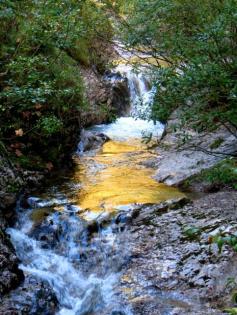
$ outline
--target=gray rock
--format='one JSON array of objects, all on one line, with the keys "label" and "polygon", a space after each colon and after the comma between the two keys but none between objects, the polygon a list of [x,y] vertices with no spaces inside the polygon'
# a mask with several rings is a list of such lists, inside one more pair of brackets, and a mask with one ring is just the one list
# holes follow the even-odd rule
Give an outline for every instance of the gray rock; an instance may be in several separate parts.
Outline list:
[{"label": "gray rock", "polygon": [[0,209],[8,209],[12,207],[14,207],[15,204],[17,200],[17,194],[15,193],[2,192],[4,191],[0,192]]},{"label": "gray rock", "polygon": [[18,315],[22,314],[37,315],[54,315],[58,309],[58,302],[56,297],[52,290],[48,284],[32,276],[27,276],[24,282],[15,290],[14,290],[8,295],[4,297],[0,298],[0,314],[5,315]]},{"label": "gray rock", "polygon": [[[227,156],[221,153],[233,154],[237,154],[237,139],[226,129],[222,127],[217,128],[214,132],[206,133],[197,133],[185,127],[180,131],[174,131],[172,127],[180,124],[179,114],[175,111],[171,117],[166,127],[166,133],[162,140],[158,149],[158,152],[160,156],[157,165],[158,170],[155,177],[159,182],[163,182],[168,185],[175,186],[181,185],[188,178],[199,173],[204,169],[212,167]],[[211,149],[211,145],[218,139],[223,139],[223,141],[217,149]],[[181,140],[185,132],[191,139],[184,145]],[[217,152],[219,154],[209,154]]]},{"label": "gray rock", "polygon": [[93,150],[100,148],[105,142],[109,141],[109,137],[106,135],[102,133],[97,133],[86,130],[83,129],[80,136],[80,141],[78,147],[78,153],[80,154],[86,151]]},{"label": "gray rock", "polygon": [[[124,276],[121,280],[122,289],[129,292],[127,299],[136,315],[179,314],[185,315],[194,314],[204,315],[209,314],[223,314],[223,308],[230,307],[230,298],[231,294],[226,285],[229,278],[237,279],[236,253],[227,246],[224,247],[222,253],[218,253],[217,245],[210,245],[207,241],[209,233],[214,229],[222,227],[233,234],[236,229],[237,212],[236,214],[237,195],[235,191],[223,191],[197,199],[181,208],[175,205],[172,209],[165,207],[148,205],[139,208],[137,216],[132,221],[128,236],[130,247],[130,262],[124,269]],[[183,230],[185,226],[197,227],[201,234],[199,239],[192,240],[184,237]],[[149,226],[143,223],[149,221]]]}]

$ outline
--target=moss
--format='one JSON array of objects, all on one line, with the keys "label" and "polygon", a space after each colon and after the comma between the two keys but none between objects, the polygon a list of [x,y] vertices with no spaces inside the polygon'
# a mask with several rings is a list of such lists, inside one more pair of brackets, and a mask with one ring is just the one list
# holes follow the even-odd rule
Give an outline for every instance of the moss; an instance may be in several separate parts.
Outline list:
[{"label": "moss", "polygon": [[49,215],[55,210],[51,208],[38,208],[40,209],[36,209],[32,212],[31,216],[31,220],[36,223],[40,223],[41,222]]},{"label": "moss", "polygon": [[15,182],[8,184],[6,191],[8,193],[15,193],[19,192],[21,185],[19,183]]},{"label": "moss", "polygon": [[219,147],[220,147],[220,146],[224,141],[224,139],[223,138],[219,138],[217,139],[210,145],[210,149],[213,149],[211,150],[216,149]]}]

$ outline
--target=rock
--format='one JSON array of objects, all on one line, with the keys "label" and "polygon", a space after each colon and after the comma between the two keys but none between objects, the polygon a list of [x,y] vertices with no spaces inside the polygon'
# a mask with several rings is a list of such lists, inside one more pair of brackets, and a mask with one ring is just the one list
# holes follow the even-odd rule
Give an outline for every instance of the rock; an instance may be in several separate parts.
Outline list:
[{"label": "rock", "polygon": [[[130,105],[129,88],[128,89],[127,79],[123,77],[118,73],[113,73],[107,70],[103,76],[91,69],[83,69],[82,67],[81,71],[84,81],[86,97],[90,106],[90,110],[87,109],[84,113],[81,114],[81,122],[84,128],[87,127],[111,121],[111,119],[114,115],[121,116],[127,113]],[[103,108],[106,110],[101,110]]]},{"label": "rock", "polygon": [[0,194],[0,209],[8,209],[15,206],[15,204],[17,200],[17,194],[15,193],[9,193],[1,191]]},{"label": "rock", "polygon": [[47,221],[47,220],[43,220],[45,221],[41,222],[35,226],[33,228],[29,235],[35,239],[41,242],[43,248],[54,248],[58,243],[60,238],[60,234],[61,230],[60,231],[60,226],[55,227],[53,224],[53,223]]},{"label": "rock", "polygon": [[[221,229],[227,233],[235,233],[237,229],[236,223],[237,217],[236,209],[237,195],[235,191],[223,191],[203,197],[183,206],[182,203],[140,206],[137,216],[133,219],[127,232],[127,238],[129,239],[130,257],[129,263],[125,268],[121,281],[121,285],[128,302],[132,306],[132,310],[136,315],[179,314],[185,315],[194,314],[223,314],[223,308],[230,307],[229,303],[231,292],[226,285],[229,278],[237,279],[236,253],[227,246],[223,248],[222,253],[218,253],[217,245],[210,245],[207,240],[208,235],[212,235],[212,230],[215,234]],[[198,240],[185,239],[183,232],[185,226],[192,226],[199,229],[201,234]]]},{"label": "rock", "polygon": [[88,230],[89,234],[97,233],[99,230],[107,225],[112,221],[113,217],[113,213],[111,213],[103,212],[93,219],[86,222],[87,228],[87,232]]},{"label": "rock", "polygon": [[59,198],[45,199],[41,199],[37,197],[31,197],[27,198],[25,203],[26,207],[29,206],[32,208],[36,208],[55,207],[63,205],[68,205],[68,200],[65,198]]},{"label": "rock", "polygon": [[56,297],[54,293],[47,283],[40,280],[32,276],[27,276],[23,284],[15,290],[11,292],[7,297],[0,298],[0,314],[7,315],[32,314],[30,315],[52,315],[56,313],[58,309],[58,302]]},{"label": "rock", "polygon": [[86,130],[83,129],[80,136],[80,142],[78,146],[78,153],[82,153],[86,151],[93,150],[100,148],[105,142],[109,141],[109,137],[106,135],[102,133],[96,133]]},{"label": "rock", "polygon": [[104,80],[107,86],[110,91],[110,103],[116,115],[121,116],[125,116],[128,112],[130,104],[130,95],[127,78],[124,77],[118,72],[115,73],[110,71],[107,71],[104,76]]},{"label": "rock", "polygon": [[[197,133],[187,127],[183,127],[183,129],[175,132],[174,131],[172,126],[179,125],[180,123],[179,113],[176,110],[171,116],[166,127],[165,135],[162,140],[158,149],[157,149],[160,156],[157,165],[158,170],[155,177],[159,182],[163,182],[171,186],[181,186],[185,180],[199,173],[204,169],[212,167],[227,156],[221,153],[230,154],[236,154],[237,140],[228,130],[223,127],[219,127],[213,132]],[[184,133],[188,134],[191,139],[186,144],[180,145]],[[223,139],[223,141],[217,149],[211,149],[211,145],[218,139]],[[219,187],[209,187],[210,190],[217,191]],[[218,154],[209,154],[213,152],[218,152]],[[206,149],[209,153],[205,152]]]},{"label": "rock", "polygon": [[1,296],[7,293],[11,290],[17,287],[24,278],[23,272],[18,268],[19,261],[16,255],[13,247],[9,239],[4,230],[0,229],[0,296]]},{"label": "rock", "polygon": [[141,205],[140,209],[136,208],[134,209],[132,214],[131,215],[133,218],[133,224],[135,225],[139,225],[143,224],[148,225],[153,223],[151,222],[156,216],[161,215],[169,210],[173,210],[181,208],[185,205],[191,201],[186,197],[180,197],[180,198],[168,200],[168,201],[158,204],[145,205]]}]

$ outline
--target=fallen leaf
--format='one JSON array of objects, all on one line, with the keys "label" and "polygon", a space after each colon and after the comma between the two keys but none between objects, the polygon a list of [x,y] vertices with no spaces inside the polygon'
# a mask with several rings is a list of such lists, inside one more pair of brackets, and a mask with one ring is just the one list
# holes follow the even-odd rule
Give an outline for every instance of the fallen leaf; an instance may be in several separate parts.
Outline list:
[{"label": "fallen leaf", "polygon": [[19,157],[23,155],[22,152],[18,149],[16,149],[15,152],[15,154]]},{"label": "fallen leaf", "polygon": [[38,110],[42,108],[43,106],[40,104],[36,104],[35,107],[36,110]]},{"label": "fallen leaf", "polygon": [[53,162],[48,162],[47,164],[46,162],[46,167],[50,172],[54,167],[52,163]]},{"label": "fallen leaf", "polygon": [[29,111],[26,111],[22,112],[22,114],[23,118],[28,119],[30,118],[31,114],[31,112]]},{"label": "fallen leaf", "polygon": [[22,137],[24,133],[22,128],[19,128],[21,129],[15,130],[16,137],[17,136]]}]

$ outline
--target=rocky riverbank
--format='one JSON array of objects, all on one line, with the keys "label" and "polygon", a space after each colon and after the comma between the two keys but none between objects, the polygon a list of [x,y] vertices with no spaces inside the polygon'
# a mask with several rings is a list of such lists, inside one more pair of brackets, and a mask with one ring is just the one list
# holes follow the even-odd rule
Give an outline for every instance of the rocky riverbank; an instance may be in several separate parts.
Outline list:
[{"label": "rocky riverbank", "polygon": [[[179,204],[172,208],[165,206],[145,206],[137,211],[137,216],[130,221],[128,236],[130,240],[131,260],[121,279],[121,290],[127,298],[128,303],[132,305],[135,314],[148,315],[169,314],[186,315],[225,314],[224,309],[235,306],[236,302],[233,298],[237,288],[237,253],[226,244],[220,252],[217,244],[211,242],[216,235],[236,235],[237,231],[236,219],[237,199],[237,191],[228,187],[216,187],[199,178],[200,171],[214,166],[229,154],[235,154],[237,146],[236,138],[224,128],[219,128],[213,132],[199,135],[191,130],[185,130],[190,136],[189,142],[182,144],[183,131],[173,131],[179,122],[175,112],[167,125],[164,135],[157,148],[158,158],[148,163],[157,170],[156,179],[169,185],[185,188],[191,200],[185,205]],[[184,185],[189,180],[188,187]]]},{"label": "rocky riverbank", "polygon": [[[237,268],[237,254],[226,245],[220,254],[216,244],[210,244],[210,237],[215,235],[220,231],[231,233],[237,233],[236,217],[237,195],[235,191],[222,191],[214,194],[209,194],[193,201],[182,207],[178,206],[172,209],[146,206],[142,208],[137,217],[133,219],[129,231],[129,235],[131,250],[131,260],[121,279],[121,289],[127,297],[128,303],[132,304],[135,314],[145,315],[172,314],[204,314],[223,314],[223,309],[234,304],[231,300],[232,295],[236,288]],[[234,279],[231,283],[230,279]]]},{"label": "rocky riverbank", "polygon": [[222,126],[217,127],[213,132],[208,132],[198,133],[184,125],[181,130],[180,128],[181,122],[179,116],[179,112],[175,111],[171,116],[167,124],[162,138],[157,149],[158,160],[155,166],[157,169],[156,178],[159,182],[163,182],[171,186],[181,186],[188,179],[193,176],[198,175],[201,171],[212,167],[225,158],[232,155],[237,155],[237,139],[235,135]]}]

